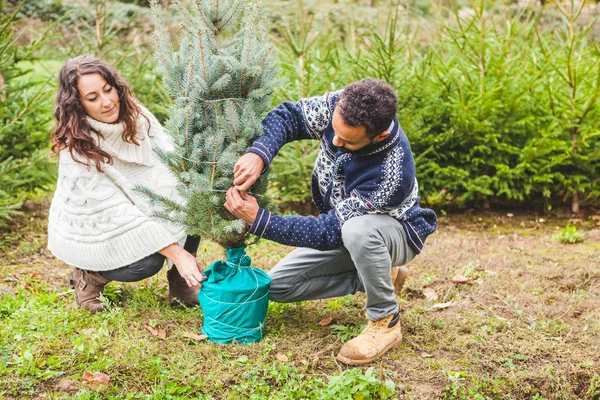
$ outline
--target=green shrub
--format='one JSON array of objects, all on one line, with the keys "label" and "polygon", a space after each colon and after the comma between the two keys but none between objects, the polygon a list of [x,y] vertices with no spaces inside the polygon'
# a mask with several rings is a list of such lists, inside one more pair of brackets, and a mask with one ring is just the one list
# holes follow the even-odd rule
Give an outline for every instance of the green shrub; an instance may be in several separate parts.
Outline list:
[{"label": "green shrub", "polygon": [[323,391],[319,392],[319,399],[387,399],[392,397],[395,393],[395,385],[390,379],[383,382],[374,375],[374,370],[371,366],[365,373],[360,369],[350,369],[346,370],[340,374],[330,377],[327,387]]},{"label": "green shrub", "polygon": [[552,236],[552,240],[555,241],[567,244],[573,244],[581,242],[585,239],[582,233],[577,231],[577,229],[575,226],[567,225],[561,232],[556,234]]}]

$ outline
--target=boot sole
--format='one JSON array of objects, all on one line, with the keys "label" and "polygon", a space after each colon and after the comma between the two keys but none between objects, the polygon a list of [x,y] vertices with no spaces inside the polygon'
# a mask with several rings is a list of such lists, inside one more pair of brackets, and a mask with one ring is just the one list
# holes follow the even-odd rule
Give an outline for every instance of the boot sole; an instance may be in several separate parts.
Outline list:
[{"label": "boot sole", "polygon": [[338,354],[336,358],[339,361],[345,364],[354,366],[367,364],[372,362],[382,357],[390,350],[398,346],[402,343],[402,335],[397,341],[393,342],[384,348],[384,350],[379,354],[375,356],[368,359],[360,360],[355,360],[342,356]]}]

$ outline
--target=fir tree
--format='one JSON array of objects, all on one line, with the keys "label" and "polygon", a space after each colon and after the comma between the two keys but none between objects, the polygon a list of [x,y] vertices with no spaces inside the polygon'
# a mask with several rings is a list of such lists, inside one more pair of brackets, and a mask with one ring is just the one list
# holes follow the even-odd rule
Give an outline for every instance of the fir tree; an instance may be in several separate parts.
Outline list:
[{"label": "fir tree", "polygon": [[[176,52],[169,36],[165,13],[155,0],[152,4],[157,28],[154,34],[154,50],[165,85],[174,101],[165,129],[173,137],[175,150],[171,152],[160,152],[161,157],[180,182],[179,191],[189,203],[184,207],[168,199],[142,189],[153,201],[161,206],[161,211],[154,213],[158,217],[186,225],[188,233],[213,240],[225,247],[237,247],[246,243],[246,223],[234,217],[223,208],[226,190],[232,186],[234,164],[262,131],[262,116],[271,103],[271,94],[278,83],[273,47],[268,39],[267,25],[259,4],[252,4],[237,0],[197,0],[188,5],[179,0],[172,1],[182,17],[180,46]],[[263,207],[268,207],[268,200],[264,195],[267,185],[266,173],[253,186],[251,193]]]},{"label": "fir tree", "polygon": [[52,104],[48,82],[36,76],[24,65],[35,60],[34,53],[40,46],[49,29],[40,34],[40,38],[24,46],[16,45],[20,35],[15,32],[15,22],[24,2],[10,12],[0,15],[0,227],[8,226],[11,217],[18,214],[23,200],[28,193],[39,188],[48,189],[55,181],[56,167],[49,162],[48,153],[49,133]]}]

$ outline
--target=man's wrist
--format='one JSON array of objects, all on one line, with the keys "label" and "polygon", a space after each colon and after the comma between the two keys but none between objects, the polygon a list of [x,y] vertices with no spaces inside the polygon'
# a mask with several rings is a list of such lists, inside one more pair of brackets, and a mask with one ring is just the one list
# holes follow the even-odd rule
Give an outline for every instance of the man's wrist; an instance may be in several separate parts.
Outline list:
[{"label": "man's wrist", "polygon": [[254,215],[245,220],[248,225],[251,226],[253,225],[255,221],[258,214],[259,209],[258,205],[256,209],[252,214]]}]

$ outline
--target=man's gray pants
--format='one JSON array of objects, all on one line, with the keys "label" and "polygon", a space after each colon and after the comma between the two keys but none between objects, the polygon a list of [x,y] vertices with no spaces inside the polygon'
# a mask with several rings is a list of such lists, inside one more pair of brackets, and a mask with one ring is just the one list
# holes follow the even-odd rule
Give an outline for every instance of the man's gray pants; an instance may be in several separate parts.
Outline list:
[{"label": "man's gray pants", "polygon": [[270,299],[277,302],[294,302],[342,296],[360,291],[366,293],[367,318],[375,321],[399,311],[391,279],[391,266],[401,266],[412,260],[416,254],[408,244],[405,232],[401,224],[391,216],[371,214],[350,219],[342,227],[343,246],[332,250],[322,251],[309,248],[299,248],[293,251],[278,263],[269,273],[272,280],[270,292]]}]

